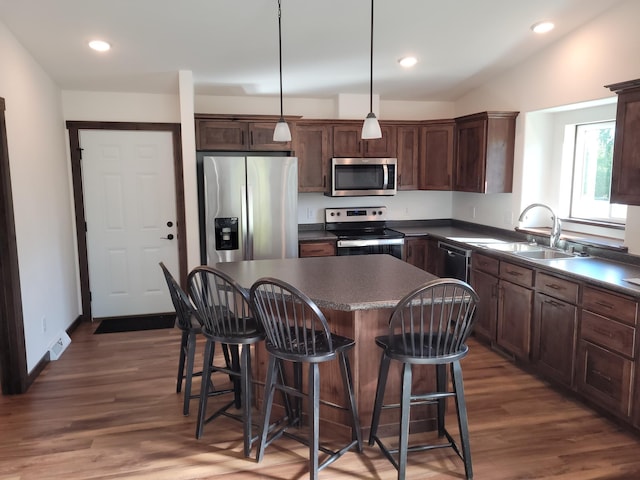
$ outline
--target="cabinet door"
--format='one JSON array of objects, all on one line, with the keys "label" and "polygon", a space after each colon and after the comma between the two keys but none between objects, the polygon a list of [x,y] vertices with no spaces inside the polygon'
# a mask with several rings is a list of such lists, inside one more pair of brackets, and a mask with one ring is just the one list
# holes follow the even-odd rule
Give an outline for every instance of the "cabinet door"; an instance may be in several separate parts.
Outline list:
[{"label": "cabinet door", "polygon": [[196,120],[196,150],[246,150],[249,145],[248,124],[243,122],[233,121]]},{"label": "cabinet door", "polygon": [[428,238],[405,238],[405,261],[413,265],[426,271],[427,269],[428,245]]},{"label": "cabinet door", "polygon": [[541,374],[554,380],[570,388],[573,382],[574,362],[577,338],[577,310],[576,306],[541,293],[536,293],[534,311],[534,342],[532,355],[537,368]]},{"label": "cabinet door", "polygon": [[397,188],[400,190],[418,190],[418,172],[420,156],[420,129],[416,126],[400,126],[396,128],[397,148],[398,174]]},{"label": "cabinet door", "polygon": [[500,279],[499,286],[499,294],[496,344],[524,361],[529,359],[531,339],[530,340],[533,299],[533,290]]},{"label": "cabinet door", "polygon": [[249,147],[251,150],[274,151],[278,151],[291,150],[291,142],[273,142],[273,136],[276,122],[251,122],[249,125]]},{"label": "cabinet door", "polygon": [[487,124],[486,120],[476,120],[474,121],[461,122],[457,125],[456,142],[456,151],[454,185],[454,190],[458,191],[475,192],[484,192],[485,170],[486,132]]},{"label": "cabinet door", "polygon": [[360,157],[364,156],[363,143],[361,136],[361,124],[351,124],[337,125],[333,127],[333,157]]},{"label": "cabinet door", "polygon": [[300,242],[299,247],[299,258],[309,257],[336,256],[336,242],[318,241],[308,242]]},{"label": "cabinet door", "polygon": [[610,202],[632,205],[640,205],[640,190],[638,186],[640,182],[640,138],[637,134],[640,129],[640,81],[629,82],[635,86],[629,90],[619,93],[618,98],[613,158],[611,192]]},{"label": "cabinet door", "polygon": [[498,278],[488,274],[479,270],[472,269],[470,279],[471,285],[479,296],[480,300],[477,307],[475,324],[474,329],[475,334],[490,342],[494,342],[496,338],[498,303]]},{"label": "cabinet door", "polygon": [[445,268],[445,251],[438,247],[438,239],[428,238],[427,265],[427,270],[428,272],[440,277],[444,276]]},{"label": "cabinet door", "polygon": [[329,125],[317,124],[296,124],[292,132],[294,153],[298,160],[298,188],[299,192],[323,192],[327,191],[330,160],[331,131],[332,127]]},{"label": "cabinet door", "polygon": [[378,139],[364,140],[364,157],[396,158],[397,152],[396,127],[391,125],[381,125],[382,138]]},{"label": "cabinet door", "polygon": [[454,144],[454,122],[449,123],[423,126],[421,130],[420,162],[419,169],[419,188],[422,190],[451,190],[453,186],[453,166]]},{"label": "cabinet door", "polygon": [[629,417],[631,401],[631,383],[633,376],[633,362],[621,356],[583,340],[580,340],[579,349],[577,378],[576,380],[578,391],[590,400],[612,410],[612,413],[625,417]]}]

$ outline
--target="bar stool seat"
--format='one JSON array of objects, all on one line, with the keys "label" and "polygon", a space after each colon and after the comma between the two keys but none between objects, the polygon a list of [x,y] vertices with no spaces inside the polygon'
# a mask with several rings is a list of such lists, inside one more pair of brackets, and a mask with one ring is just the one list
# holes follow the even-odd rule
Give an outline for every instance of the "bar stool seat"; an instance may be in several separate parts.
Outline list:
[{"label": "bar stool seat", "polygon": [[[468,354],[468,348],[465,342],[472,330],[478,297],[475,291],[466,283],[455,279],[440,279],[428,283],[416,289],[404,297],[393,310],[390,317],[388,335],[376,338],[376,344],[383,350],[380,366],[369,439],[369,446],[377,444],[383,453],[398,471],[398,480],[405,480],[408,453],[446,447],[451,447],[464,462],[466,478],[473,479],[466,406],[460,360]],[[411,406],[426,404],[437,404],[437,418],[438,436],[446,438],[443,442],[434,444],[408,445]],[[391,448],[381,440],[377,433],[381,412],[391,408],[400,408],[400,431],[398,448]],[[399,403],[383,404],[385,389],[391,360],[402,363],[401,396]],[[436,372],[436,391],[416,393],[412,389],[412,368],[434,364]],[[446,400],[451,397],[455,399],[461,446],[460,448],[445,427]],[[450,366],[452,389],[448,389],[446,365]]]},{"label": "bar stool seat", "polygon": [[[269,356],[263,408],[263,425],[257,453],[257,462],[262,460],[266,447],[283,435],[294,439],[309,446],[309,472],[311,480],[317,480],[319,471],[339,458],[354,447],[358,452],[362,452],[362,442],[348,351],[355,345],[354,340],[331,333],[325,316],[310,298],[292,285],[275,278],[261,278],[251,288],[250,296],[253,310],[261,323],[267,336],[265,344]],[[332,450],[320,444],[320,403],[335,406],[320,399],[320,379],[319,364],[335,360],[339,361],[346,407],[339,407],[349,412],[351,427],[351,440],[340,449]],[[308,404],[308,434],[306,438],[292,431],[291,427],[299,426],[301,417],[299,406],[294,411],[294,417],[278,428],[273,429],[270,420],[274,396],[276,389],[299,400],[307,398]],[[283,362],[292,362],[294,375],[293,386],[285,384],[278,375],[283,366]],[[302,368],[305,364],[308,372],[307,392],[302,388]],[[326,455],[320,464],[319,451]]]}]

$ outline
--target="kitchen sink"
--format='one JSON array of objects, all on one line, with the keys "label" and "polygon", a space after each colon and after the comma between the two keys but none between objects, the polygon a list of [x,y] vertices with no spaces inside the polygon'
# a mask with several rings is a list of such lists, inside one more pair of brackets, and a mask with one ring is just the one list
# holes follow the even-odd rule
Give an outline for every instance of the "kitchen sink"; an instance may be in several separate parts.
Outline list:
[{"label": "kitchen sink", "polygon": [[532,259],[548,260],[549,259],[572,258],[581,258],[569,253],[558,250],[547,248],[543,248],[537,247],[537,250],[522,251],[518,251],[514,252],[516,255]]},{"label": "kitchen sink", "polygon": [[484,244],[480,246],[484,247],[488,249],[497,250],[505,252],[517,253],[522,252],[539,251],[542,247],[539,245],[534,244],[530,244],[526,242],[513,242],[509,243]]}]

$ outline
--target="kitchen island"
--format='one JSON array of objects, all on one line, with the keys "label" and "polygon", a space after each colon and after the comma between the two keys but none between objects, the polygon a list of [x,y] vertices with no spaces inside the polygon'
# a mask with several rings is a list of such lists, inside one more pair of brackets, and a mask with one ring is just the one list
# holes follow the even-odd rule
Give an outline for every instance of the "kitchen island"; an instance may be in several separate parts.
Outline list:
[{"label": "kitchen island", "polygon": [[[356,399],[364,438],[368,435],[378,374],[381,349],[375,345],[375,337],[386,333],[391,309],[408,293],[417,287],[437,277],[390,255],[362,255],[354,256],[318,257],[217,263],[213,266],[231,276],[243,287],[248,289],[260,277],[275,277],[294,285],[316,302],[327,318],[332,332],[355,339],[356,345],[351,353],[352,366]],[[321,398],[341,405],[345,405],[338,367],[332,362],[321,366]],[[321,417],[324,424],[349,436],[347,415],[343,411],[321,407]],[[266,370],[266,351],[261,344],[256,350],[255,365],[256,379],[263,381]],[[388,411],[384,413],[379,427],[391,433],[397,428],[399,412]],[[433,428],[433,413],[426,409],[412,423],[412,428],[424,430]],[[391,365],[398,368],[397,375],[390,374],[386,391],[390,399],[393,394],[399,401],[400,383],[399,365]],[[424,369],[417,369],[414,379],[414,385],[422,385],[433,381],[433,376]],[[260,400],[262,391],[256,397]]]}]

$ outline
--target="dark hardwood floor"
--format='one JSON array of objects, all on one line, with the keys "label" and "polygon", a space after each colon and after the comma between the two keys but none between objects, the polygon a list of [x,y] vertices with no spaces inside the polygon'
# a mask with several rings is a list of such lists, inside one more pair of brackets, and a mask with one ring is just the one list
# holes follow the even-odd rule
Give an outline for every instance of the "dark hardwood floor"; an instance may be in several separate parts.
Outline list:
[{"label": "dark hardwood floor", "polygon": [[[230,419],[222,418],[206,426],[202,440],[194,439],[197,401],[193,399],[189,418],[182,415],[182,397],[174,392],[180,331],[173,329],[94,335],[95,325],[83,324],[73,333],[71,345],[59,360],[49,364],[26,395],[0,397],[0,480],[51,479],[138,479],[171,480],[240,478],[284,480],[307,478],[307,448],[286,438],[271,445],[261,463],[243,457],[240,424]],[[542,479],[640,479],[640,438],[571,399],[566,398],[538,379],[522,371],[498,355],[472,340],[469,355],[463,362],[475,478],[490,480]],[[326,479],[396,479],[396,472],[377,448],[365,446],[363,455],[350,452],[319,474]],[[462,463],[449,448],[431,452],[414,453],[409,456],[408,479],[459,479],[465,477]]]}]

